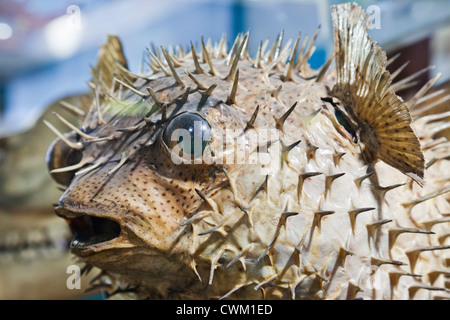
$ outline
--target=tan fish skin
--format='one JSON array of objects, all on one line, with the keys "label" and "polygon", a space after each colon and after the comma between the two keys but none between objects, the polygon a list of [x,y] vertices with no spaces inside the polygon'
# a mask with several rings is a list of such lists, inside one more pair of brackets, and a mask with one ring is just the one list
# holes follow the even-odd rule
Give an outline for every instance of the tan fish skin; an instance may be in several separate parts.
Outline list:
[{"label": "tan fish skin", "polygon": [[[302,44],[296,61],[300,39],[294,42],[293,51],[279,38],[270,49],[260,47],[255,58],[249,58],[247,47],[248,34],[238,36],[230,52],[226,51],[222,41],[214,46],[202,44],[201,51],[171,55],[162,48],[162,54],[150,53],[151,74],[137,75],[125,70],[123,60],[113,69],[121,74],[114,79],[102,65],[107,56],[124,56],[117,48],[117,38],[111,37],[100,53],[98,66],[91,84],[96,97],[80,129],[87,138],[73,132],[49,151],[56,163],[58,154],[78,154],[80,164],[58,169],[73,173],[73,178],[59,201],[56,214],[68,220],[75,236],[71,251],[88,264],[103,270],[93,285],[103,286],[112,298],[221,299],[436,299],[450,297],[446,278],[450,248],[448,240],[449,212],[448,141],[433,139],[443,126],[438,116],[410,119],[408,110],[409,101],[403,102],[391,91],[384,53],[367,37],[368,17],[359,6],[347,4],[331,8],[337,26],[335,48],[339,69],[354,71],[349,78],[327,65],[321,70],[311,70],[307,64],[314,43]],[[193,128],[195,120],[201,124],[204,135],[210,135],[200,153],[189,153],[186,145],[178,140],[174,143],[167,138],[178,128]],[[386,155],[404,135],[420,144],[423,161],[394,163]],[[385,128],[378,123],[403,113],[399,132],[379,139]],[[368,45],[356,53],[343,46],[353,27]],[[369,84],[370,96],[355,93],[364,81]],[[198,163],[181,163],[174,152]],[[365,99],[378,99],[378,104],[366,103]],[[343,88],[354,93],[348,99]],[[427,94],[425,89],[415,99]],[[415,110],[425,107],[417,103]],[[379,114],[371,108],[381,108]],[[377,52],[375,59],[370,50]]]}]

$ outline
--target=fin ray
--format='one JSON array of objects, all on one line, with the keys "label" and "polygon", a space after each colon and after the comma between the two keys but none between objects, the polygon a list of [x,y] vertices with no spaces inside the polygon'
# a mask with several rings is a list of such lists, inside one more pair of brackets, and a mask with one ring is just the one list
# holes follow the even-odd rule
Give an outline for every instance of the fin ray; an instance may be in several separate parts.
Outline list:
[{"label": "fin ray", "polygon": [[411,126],[412,118],[406,105],[401,98],[396,95],[391,87],[392,78],[388,70],[386,70],[387,60],[386,54],[377,43],[370,38],[367,33],[370,23],[369,17],[360,6],[348,4],[332,6],[335,44],[337,75],[336,83],[332,91],[333,95],[343,103],[346,112],[358,125],[358,132],[361,149],[366,162],[373,163],[380,160],[399,170],[403,173],[414,177],[419,184],[423,184],[424,168],[425,164],[424,157],[420,149],[420,142]]}]

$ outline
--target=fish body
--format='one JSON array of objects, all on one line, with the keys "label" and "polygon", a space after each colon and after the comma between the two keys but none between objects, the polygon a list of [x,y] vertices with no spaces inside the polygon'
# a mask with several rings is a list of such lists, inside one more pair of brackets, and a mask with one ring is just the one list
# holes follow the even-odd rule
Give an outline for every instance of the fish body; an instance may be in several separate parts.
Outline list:
[{"label": "fish body", "polygon": [[[406,103],[393,92],[385,54],[367,35],[368,17],[358,5],[333,6],[336,69],[331,69],[331,59],[319,70],[311,70],[307,64],[314,44],[296,40],[292,48],[280,37],[270,50],[263,43],[254,59],[248,56],[248,34],[238,36],[230,51],[225,50],[224,40],[214,46],[202,43],[201,51],[171,55],[161,48],[162,54],[150,53],[151,73],[138,75],[128,71],[119,39],[113,37],[101,48],[98,66],[93,71],[93,96],[91,108],[82,126],[68,135],[61,135],[48,152],[51,174],[63,174],[67,187],[56,208],[57,214],[68,221],[73,233],[72,252],[88,264],[104,270],[97,279],[113,297],[183,299],[400,299],[449,297],[445,279],[449,251],[448,230],[448,142],[432,138],[439,130],[439,116],[411,118],[410,109],[420,115],[419,99],[426,90]],[[58,165],[59,155],[66,155],[67,167]]]}]

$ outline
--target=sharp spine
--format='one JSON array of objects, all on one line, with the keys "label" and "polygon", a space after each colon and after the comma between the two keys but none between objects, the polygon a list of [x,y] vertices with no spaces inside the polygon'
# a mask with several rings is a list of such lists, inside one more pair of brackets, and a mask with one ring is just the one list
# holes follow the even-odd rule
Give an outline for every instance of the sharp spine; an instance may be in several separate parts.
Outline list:
[{"label": "sharp spine", "polygon": [[236,55],[233,61],[232,66],[228,75],[224,80],[229,81],[234,81],[236,76],[237,68],[240,58],[243,48],[248,40],[248,32],[244,37],[238,48]]},{"label": "sharp spine", "polygon": [[359,214],[363,212],[371,211],[377,209],[373,207],[364,207],[366,208],[361,208],[353,209],[349,211],[348,212],[350,219],[352,230],[353,234],[354,234],[356,222],[356,219]]},{"label": "sharp spine", "polygon": [[308,178],[319,175],[324,174],[321,172],[306,172],[301,174],[300,174],[298,178],[298,184],[297,193],[299,201],[300,201],[303,188],[304,181]]},{"label": "sharp spine", "polygon": [[374,175],[374,172],[371,172],[361,177],[354,180],[355,185],[357,186],[358,190],[360,190],[362,182],[367,178],[372,177],[370,176]]},{"label": "sharp spine", "polygon": [[138,90],[134,88],[130,85],[126,83],[125,82],[118,79],[116,79],[116,81],[128,89],[132,92],[144,98],[148,97],[148,94],[141,92]]},{"label": "sharp spine", "polygon": [[66,109],[77,115],[84,117],[86,114],[83,110],[76,106],[65,101],[59,101],[60,105],[64,107]]},{"label": "sharp spine", "polygon": [[198,61],[197,53],[195,52],[195,48],[191,40],[191,50],[192,58],[194,61],[195,71],[193,72],[197,74],[201,74],[205,73],[200,65],[200,63]]},{"label": "sharp spine", "polygon": [[239,74],[239,69],[237,69],[235,75],[230,95],[227,97],[226,104],[231,105],[236,104],[236,95],[238,86]]},{"label": "sharp spine", "polygon": [[73,142],[71,141],[67,138],[52,125],[52,124],[45,120],[43,120],[44,124],[45,124],[67,145],[71,148],[77,150],[81,150],[84,146],[85,145],[81,142]]},{"label": "sharp spine", "polygon": [[339,174],[330,175],[326,175],[325,182],[325,197],[327,197],[327,195],[331,190],[331,186],[334,181],[340,177],[341,177],[346,174],[344,173],[337,173]]},{"label": "sharp spine", "polygon": [[205,90],[207,89],[207,87],[201,83],[200,82],[197,78],[194,78],[196,77],[192,75],[189,71],[185,70],[185,72],[197,86],[198,89]]},{"label": "sharp spine", "polygon": [[294,81],[293,76],[292,78],[292,73],[294,66],[296,56],[299,43],[300,42],[301,34],[299,34],[294,45],[294,47],[290,55],[288,64],[285,70],[285,72],[282,78],[283,81]]},{"label": "sharp spine", "polygon": [[183,82],[176,71],[175,67],[172,60],[170,56],[165,49],[161,45],[161,49],[169,67],[172,73],[172,75],[175,79],[178,84],[182,86],[184,86],[184,84]]},{"label": "sharp spine", "polygon": [[444,245],[442,246],[436,246],[424,247],[413,249],[409,251],[406,251],[406,255],[410,262],[411,270],[413,273],[419,256],[422,252],[439,250],[443,250],[450,249],[450,245]]},{"label": "sharp spine", "polygon": [[204,96],[211,96],[212,92],[214,91],[217,86],[216,82],[215,84],[213,84],[209,87],[203,92],[201,94]]},{"label": "sharp spine", "polygon": [[274,119],[276,123],[276,128],[282,132],[284,133],[284,124],[286,120],[296,107],[298,103],[296,101],[280,118],[276,118],[274,115]]},{"label": "sharp spine", "polygon": [[204,54],[204,57],[210,68],[210,73],[213,75],[217,76],[219,75],[217,71],[215,69],[209,55],[208,51],[205,46],[203,36],[201,40],[202,48],[202,54]]},{"label": "sharp spine", "polygon": [[389,249],[391,250],[394,245],[397,238],[400,234],[405,233],[427,234],[434,234],[434,232],[414,228],[394,227],[396,228],[389,229],[388,233],[389,235]]},{"label": "sharp spine", "polygon": [[255,123],[257,115],[258,115],[259,109],[260,108],[259,105],[258,105],[253,113],[251,118],[250,119],[247,123],[245,129],[244,127],[243,133],[250,129],[255,129],[254,123]]}]

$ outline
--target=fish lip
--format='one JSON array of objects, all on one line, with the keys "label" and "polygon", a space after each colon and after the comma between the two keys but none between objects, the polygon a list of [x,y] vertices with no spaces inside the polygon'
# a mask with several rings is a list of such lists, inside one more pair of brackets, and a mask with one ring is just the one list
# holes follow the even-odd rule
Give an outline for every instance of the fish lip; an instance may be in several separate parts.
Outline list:
[{"label": "fish lip", "polygon": [[[95,253],[116,247],[115,244],[120,243],[121,239],[122,239],[123,229],[122,225],[114,218],[106,215],[105,214],[93,213],[93,210],[76,208],[78,209],[72,209],[60,204],[54,208],[57,216],[63,218],[68,224],[71,230],[72,238],[70,245],[71,252],[79,256],[83,256]],[[113,226],[115,230],[104,233],[88,231],[81,229],[77,229],[77,222],[84,219],[88,219],[92,223],[101,221],[100,222],[104,225],[106,221],[109,227]],[[87,237],[82,242],[80,238]]]}]

